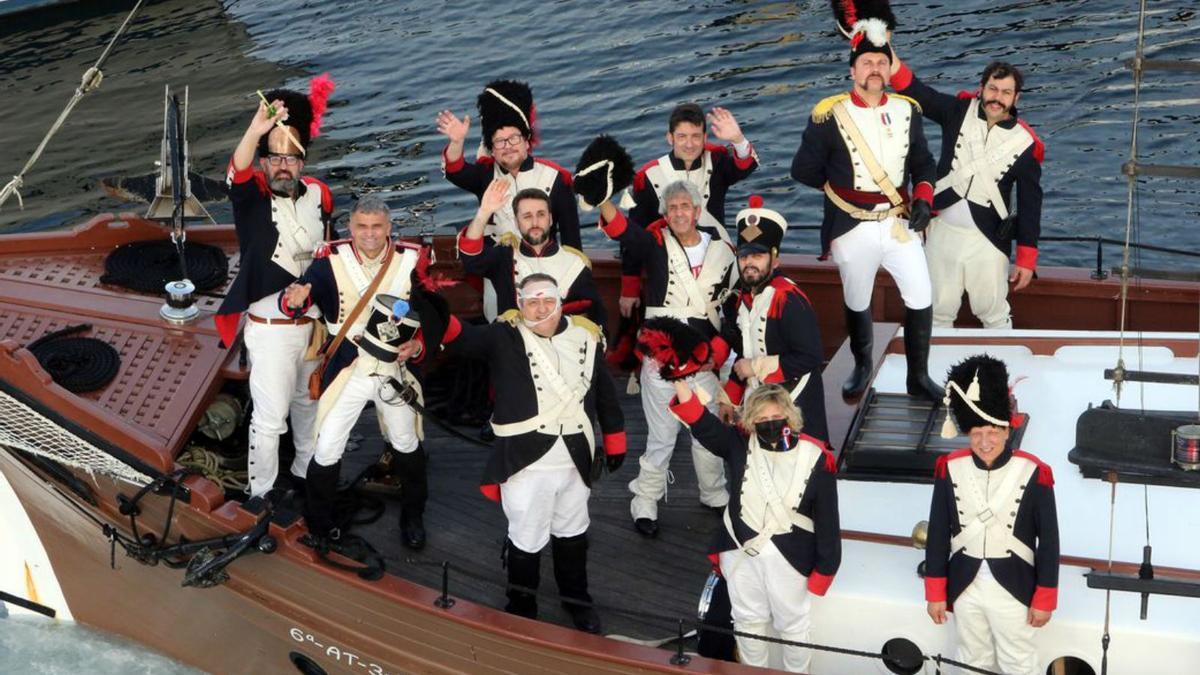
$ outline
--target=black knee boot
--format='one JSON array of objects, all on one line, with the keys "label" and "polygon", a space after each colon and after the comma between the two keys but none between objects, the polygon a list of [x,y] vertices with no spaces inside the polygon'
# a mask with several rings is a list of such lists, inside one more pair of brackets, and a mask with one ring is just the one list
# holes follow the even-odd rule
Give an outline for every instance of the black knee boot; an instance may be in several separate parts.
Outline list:
[{"label": "black knee boot", "polygon": [[941,402],[944,396],[944,390],[928,376],[928,360],[932,327],[932,307],[919,310],[906,309],[904,329],[904,338],[907,366],[906,388],[909,395],[926,398],[936,403]]},{"label": "black knee boot", "polygon": [[323,466],[314,460],[309,463],[305,486],[306,490],[305,517],[310,533],[316,538],[337,539],[340,533],[336,529],[335,505],[341,466],[341,460],[330,466]]},{"label": "black knee boot", "polygon": [[845,382],[842,389],[843,397],[852,399],[861,395],[869,385],[873,368],[873,323],[869,308],[862,311],[854,311],[845,306],[845,316],[851,351],[855,361],[855,366],[850,376]]},{"label": "black knee boot", "polygon": [[505,608],[506,612],[536,620],[538,611],[536,595],[532,591],[536,591],[540,582],[540,552],[531,553],[520,550],[510,540],[505,543],[505,556],[507,567],[509,585],[526,588],[530,591],[511,589],[507,591],[508,602]]},{"label": "black knee boot", "polygon": [[401,505],[400,526],[403,544],[410,549],[421,550],[426,544],[426,533],[423,523],[423,515],[428,495],[427,470],[427,455],[422,445],[418,444],[417,449],[410,453],[393,452],[393,456],[401,490]]},{"label": "black knee boot", "polygon": [[587,566],[587,555],[588,543],[586,533],[566,538],[551,537],[555,578],[559,589],[559,593],[564,599],[562,604],[571,616],[575,627],[582,631],[598,634],[602,631],[600,619],[596,611],[591,607],[592,599],[588,591]]}]

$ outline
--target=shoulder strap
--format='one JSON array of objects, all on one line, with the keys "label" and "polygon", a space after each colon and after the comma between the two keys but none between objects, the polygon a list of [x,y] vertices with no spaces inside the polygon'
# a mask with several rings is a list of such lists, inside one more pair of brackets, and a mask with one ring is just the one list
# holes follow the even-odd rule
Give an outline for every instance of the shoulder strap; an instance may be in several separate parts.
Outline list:
[{"label": "shoulder strap", "polygon": [[846,132],[871,176],[884,194],[894,206],[901,206],[904,202],[896,187],[890,180],[886,172],[881,166],[868,145],[861,132],[846,109],[843,101],[839,101],[832,106],[832,111],[839,124]]},{"label": "shoulder strap", "polygon": [[336,335],[329,348],[325,353],[322,368],[338,349],[345,338],[348,331],[369,302],[370,298],[374,296],[388,269],[394,256],[395,248],[389,243],[385,258],[374,278],[353,308]]}]

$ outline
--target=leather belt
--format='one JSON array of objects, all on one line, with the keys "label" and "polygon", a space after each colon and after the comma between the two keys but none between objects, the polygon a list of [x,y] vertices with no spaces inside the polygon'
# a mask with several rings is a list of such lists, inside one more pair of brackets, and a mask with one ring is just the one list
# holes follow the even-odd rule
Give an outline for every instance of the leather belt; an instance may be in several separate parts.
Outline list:
[{"label": "leather belt", "polygon": [[267,318],[259,317],[248,313],[248,319],[253,322],[262,324],[273,325],[303,325],[313,322],[312,317],[304,316],[295,319],[279,318]]}]

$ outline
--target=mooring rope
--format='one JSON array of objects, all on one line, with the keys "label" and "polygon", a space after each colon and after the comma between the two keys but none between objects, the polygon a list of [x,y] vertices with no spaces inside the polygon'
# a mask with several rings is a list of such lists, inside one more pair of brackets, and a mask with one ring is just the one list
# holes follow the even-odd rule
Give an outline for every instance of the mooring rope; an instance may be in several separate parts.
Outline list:
[{"label": "mooring rope", "polygon": [[138,0],[109,42],[95,64],[84,73],[79,85],[65,107],[24,166],[0,191],[0,209],[11,195],[15,195],[20,208],[24,208],[22,196],[19,191],[24,184],[24,176],[38,160],[50,141],[63,125],[70,114],[84,96],[99,87],[103,79],[102,68],[109,57],[117,41],[123,36],[134,17],[140,9],[145,0]]}]

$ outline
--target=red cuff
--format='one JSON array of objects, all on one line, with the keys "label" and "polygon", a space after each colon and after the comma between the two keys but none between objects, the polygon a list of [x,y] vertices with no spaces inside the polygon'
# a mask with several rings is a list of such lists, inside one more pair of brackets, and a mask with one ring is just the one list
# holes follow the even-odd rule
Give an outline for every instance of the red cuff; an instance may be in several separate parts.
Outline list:
[{"label": "red cuff", "polygon": [[586,299],[586,298],[563,303],[561,308],[563,314],[572,315],[585,313],[591,308],[593,303],[591,299]]},{"label": "red cuff", "polygon": [[774,371],[766,376],[763,380],[764,384],[777,384],[785,381],[782,365]]},{"label": "red cuff", "polygon": [[254,174],[254,168],[252,163],[242,170],[237,170],[234,166],[232,157],[227,170],[227,177],[231,184],[240,184],[251,180]]},{"label": "red cuff", "polygon": [[448,344],[454,341],[460,334],[462,330],[462,326],[459,318],[451,314],[443,338],[443,344]]},{"label": "red cuff", "polygon": [[480,492],[488,499],[498,503],[501,501],[501,492],[499,484],[493,484],[486,484],[480,485]]},{"label": "red cuff", "polygon": [[835,578],[831,575],[827,576],[818,572],[814,569],[808,578],[807,586],[810,593],[819,596],[824,596]]},{"label": "red cuff", "polygon": [[1034,246],[1017,245],[1017,252],[1015,265],[1032,270],[1036,269],[1038,249]]},{"label": "red cuff", "polygon": [[943,577],[931,577],[927,576],[924,581],[925,585],[925,598],[927,602],[947,602],[947,578]]},{"label": "red cuff", "polygon": [[286,291],[281,291],[278,296],[278,309],[286,316],[293,319],[304,315],[312,305],[312,300],[311,296],[306,299],[304,304],[298,308],[292,308],[286,304]]},{"label": "red cuff", "polygon": [[926,182],[920,182],[914,186],[912,193],[912,200],[923,200],[932,206],[934,193],[932,184]]},{"label": "red cuff", "polygon": [[640,296],[641,288],[641,277],[633,275],[621,275],[620,297],[636,298]]},{"label": "red cuff", "polygon": [[458,237],[457,245],[460,253],[466,255],[478,255],[483,251],[484,245],[484,241],[482,236],[477,239],[474,239],[467,236],[467,230],[465,227]]},{"label": "red cuff", "polygon": [[1031,607],[1038,610],[1050,612],[1056,609],[1057,605],[1057,588],[1050,588],[1037,586],[1031,602]]},{"label": "red cuff", "polygon": [[734,405],[740,405],[745,390],[745,386],[737,381],[731,376],[726,382],[724,386],[724,391]]},{"label": "red cuff", "polygon": [[731,351],[729,344],[719,335],[713,337],[710,341],[714,370],[719,370],[728,358]]},{"label": "red cuff", "polygon": [[669,405],[670,409],[680,420],[689,425],[694,423],[701,418],[706,409],[699,401],[698,396],[694,395],[685,402],[680,403],[676,397],[673,397]]},{"label": "red cuff", "polygon": [[608,237],[615,239],[619,238],[624,232],[628,225],[627,219],[619,210],[616,216],[612,221],[608,222],[601,216],[599,222],[600,227]]},{"label": "red cuff", "polygon": [[746,157],[739,157],[736,151],[731,148],[731,153],[736,168],[740,170],[745,170],[752,166],[755,162],[754,149],[753,145],[749,143],[748,147]]},{"label": "red cuff", "polygon": [[603,442],[605,454],[609,456],[625,454],[627,449],[627,440],[625,431],[603,434]]},{"label": "red cuff", "polygon": [[914,76],[913,72],[906,63],[902,63],[896,74],[892,75],[890,81],[890,85],[895,91],[900,92],[911,86]]},{"label": "red cuff", "polygon": [[442,156],[443,164],[445,173],[449,174],[459,172],[465,165],[465,152],[456,161],[452,162],[448,161],[446,154],[449,146],[448,145],[443,149]]}]

